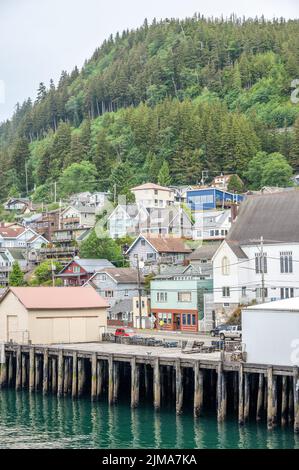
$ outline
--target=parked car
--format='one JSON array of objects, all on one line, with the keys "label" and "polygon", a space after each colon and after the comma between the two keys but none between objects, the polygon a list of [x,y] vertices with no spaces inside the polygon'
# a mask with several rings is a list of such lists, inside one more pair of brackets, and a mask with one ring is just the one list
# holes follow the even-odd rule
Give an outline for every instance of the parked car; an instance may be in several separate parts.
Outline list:
[{"label": "parked car", "polygon": [[219,325],[210,331],[210,334],[212,337],[219,336],[220,332],[220,331],[227,330],[232,325],[223,324],[221,324]]},{"label": "parked car", "polygon": [[119,336],[126,337],[134,336],[135,334],[134,330],[133,329],[125,328],[117,328],[115,332],[115,336]]},{"label": "parked car", "polygon": [[221,330],[220,333],[220,338],[221,340],[230,339],[232,340],[237,339],[241,339],[242,337],[242,333],[241,326],[239,325],[233,325],[228,328],[229,329]]}]

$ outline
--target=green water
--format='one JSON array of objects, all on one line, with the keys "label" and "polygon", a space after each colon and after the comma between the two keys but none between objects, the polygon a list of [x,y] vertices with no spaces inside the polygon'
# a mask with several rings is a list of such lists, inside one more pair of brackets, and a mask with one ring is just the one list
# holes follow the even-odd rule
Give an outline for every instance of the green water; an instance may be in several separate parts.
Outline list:
[{"label": "green water", "polygon": [[177,417],[173,409],[163,410],[159,413],[155,413],[150,405],[142,405],[137,409],[132,411],[126,402],[109,408],[105,402],[93,403],[87,398],[74,401],[69,398],[58,399],[54,396],[43,397],[41,393],[30,395],[26,392],[17,392],[10,390],[1,390],[0,395],[0,448],[157,448],[161,449],[174,448],[288,448],[299,448],[299,436],[294,435],[291,429],[283,430],[279,428],[274,431],[268,432],[264,424],[250,424],[240,428],[232,418],[224,424],[219,425],[213,415],[194,420],[192,413],[187,411],[184,415]]}]

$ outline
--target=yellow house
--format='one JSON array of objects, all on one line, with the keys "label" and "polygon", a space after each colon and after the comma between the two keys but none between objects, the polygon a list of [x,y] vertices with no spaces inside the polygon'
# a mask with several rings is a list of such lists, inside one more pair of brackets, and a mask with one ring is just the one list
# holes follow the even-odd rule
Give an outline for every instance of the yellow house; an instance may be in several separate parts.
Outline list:
[{"label": "yellow house", "polygon": [[93,288],[71,287],[10,287],[0,299],[0,342],[7,342],[11,341],[22,344],[43,344],[92,342],[101,341],[102,335],[107,329],[107,303]]}]

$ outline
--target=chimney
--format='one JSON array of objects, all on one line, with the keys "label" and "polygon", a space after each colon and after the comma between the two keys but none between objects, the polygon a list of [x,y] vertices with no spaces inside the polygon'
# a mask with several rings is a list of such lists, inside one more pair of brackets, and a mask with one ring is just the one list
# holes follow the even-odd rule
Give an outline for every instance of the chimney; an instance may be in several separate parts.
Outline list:
[{"label": "chimney", "polygon": [[236,218],[238,213],[239,205],[235,203],[232,203],[231,206],[231,219],[232,223],[234,222]]}]

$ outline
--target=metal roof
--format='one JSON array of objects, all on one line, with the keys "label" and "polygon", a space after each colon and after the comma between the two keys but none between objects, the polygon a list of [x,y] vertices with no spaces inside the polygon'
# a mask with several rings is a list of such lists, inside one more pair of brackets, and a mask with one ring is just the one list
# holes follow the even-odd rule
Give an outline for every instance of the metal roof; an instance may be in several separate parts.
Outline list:
[{"label": "metal roof", "polygon": [[272,194],[256,195],[250,196],[241,204],[236,221],[233,223],[226,240],[236,242],[240,245],[246,245],[255,244],[263,235],[264,243],[270,243],[299,242],[299,191],[293,191],[281,192]]}]

